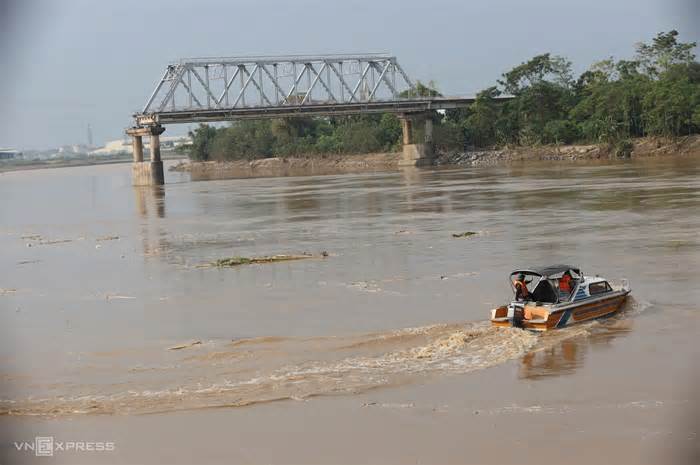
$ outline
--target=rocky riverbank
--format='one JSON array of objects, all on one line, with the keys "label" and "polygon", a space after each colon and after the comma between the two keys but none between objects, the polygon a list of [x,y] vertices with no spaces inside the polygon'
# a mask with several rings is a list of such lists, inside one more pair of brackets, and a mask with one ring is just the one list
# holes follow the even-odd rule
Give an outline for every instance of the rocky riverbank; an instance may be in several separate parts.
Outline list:
[{"label": "rocky riverbank", "polygon": [[604,144],[580,145],[555,145],[532,147],[522,147],[443,153],[436,158],[436,165],[467,165],[476,166],[504,164],[528,161],[570,161],[603,160],[621,158],[637,158],[671,156],[700,156],[700,134],[674,139],[642,138],[632,141],[629,145],[619,146],[611,146]]}]

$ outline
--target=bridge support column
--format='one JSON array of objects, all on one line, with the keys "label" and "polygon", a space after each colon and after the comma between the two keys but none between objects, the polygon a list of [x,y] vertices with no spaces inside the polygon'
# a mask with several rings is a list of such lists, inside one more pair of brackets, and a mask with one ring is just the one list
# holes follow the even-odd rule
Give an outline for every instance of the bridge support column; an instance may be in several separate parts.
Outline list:
[{"label": "bridge support column", "polygon": [[[163,164],[161,158],[159,136],[166,130],[161,126],[157,125],[146,127],[136,127],[130,128],[125,132],[133,138],[134,161],[132,165],[132,184],[136,186],[159,185],[164,184],[164,177]],[[149,135],[150,141],[150,161],[143,161],[143,149],[142,138]]]},{"label": "bridge support column", "polygon": [[143,147],[142,136],[132,136],[133,148],[133,162],[143,162]]},{"label": "bridge support column", "polygon": [[433,123],[432,119],[428,116],[426,116],[424,126],[424,143],[427,144],[432,144],[433,140]]},{"label": "bridge support column", "polygon": [[[400,118],[402,124],[403,136],[403,150],[398,165],[401,166],[424,166],[433,164],[434,159],[433,142],[433,124],[429,114],[420,114],[415,116],[407,115],[401,115]],[[413,139],[412,128],[413,124],[412,117],[424,123],[423,139],[423,143],[415,143]]]},{"label": "bridge support column", "polygon": [[150,134],[150,154],[151,162],[161,162],[161,156],[160,147],[159,134]]},{"label": "bridge support column", "polygon": [[406,116],[401,116],[400,120],[402,128],[402,141],[403,145],[407,145],[412,143],[412,120]]}]

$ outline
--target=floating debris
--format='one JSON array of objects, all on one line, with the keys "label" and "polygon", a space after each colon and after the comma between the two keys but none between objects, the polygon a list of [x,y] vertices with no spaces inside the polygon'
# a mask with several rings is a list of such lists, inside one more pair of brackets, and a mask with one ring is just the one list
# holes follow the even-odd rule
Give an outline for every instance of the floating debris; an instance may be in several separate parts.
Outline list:
[{"label": "floating debris", "polygon": [[214,262],[214,265],[218,267],[228,267],[249,264],[253,263],[253,259],[242,257],[230,257],[232,258],[219,259]]},{"label": "floating debris", "polygon": [[117,240],[121,238],[118,236],[113,236],[107,235],[109,236],[102,236],[95,239],[97,241],[106,241]]},{"label": "floating debris", "polygon": [[124,299],[134,299],[137,297],[123,295],[113,294],[107,294],[105,298],[107,299],[105,300]]},{"label": "floating debris", "polygon": [[202,342],[198,340],[199,341],[195,341],[188,343],[167,348],[169,349],[167,350],[179,350],[197,345],[201,345],[203,343]]},{"label": "floating debris", "polygon": [[73,242],[73,240],[71,239],[59,239],[57,240],[40,240],[38,243],[42,245],[50,245],[66,243]]},{"label": "floating debris", "polygon": [[278,255],[254,257],[234,257],[219,259],[209,264],[198,266],[201,267],[234,267],[243,265],[272,263],[276,262],[297,260],[317,258],[325,258],[329,256],[328,252],[324,251],[317,255],[306,253],[294,255]]},{"label": "floating debris", "polygon": [[362,408],[373,407],[383,408],[402,409],[414,408],[415,406],[414,402],[403,403],[385,403],[371,402],[367,402],[361,405]]},{"label": "floating debris", "polygon": [[359,282],[354,282],[349,285],[349,287],[355,288],[363,291],[372,293],[381,292],[382,288],[375,282],[357,281]]},{"label": "floating debris", "polygon": [[146,257],[158,256],[162,255],[162,249],[157,247],[155,248],[144,251],[143,256]]},{"label": "floating debris", "polygon": [[467,232],[458,233],[454,233],[453,232],[452,237],[457,238],[467,238],[479,234],[478,232],[470,231],[465,231]]},{"label": "floating debris", "polygon": [[460,272],[462,273],[458,273],[447,275],[441,275],[439,279],[441,280],[445,280],[455,278],[462,278],[469,277],[478,276],[479,272]]},{"label": "floating debris", "polygon": [[51,240],[43,238],[40,234],[28,234],[21,236],[21,238],[28,241],[26,244],[27,247],[32,247],[32,244],[39,245],[49,245],[65,243],[74,241],[71,239],[61,239]]}]

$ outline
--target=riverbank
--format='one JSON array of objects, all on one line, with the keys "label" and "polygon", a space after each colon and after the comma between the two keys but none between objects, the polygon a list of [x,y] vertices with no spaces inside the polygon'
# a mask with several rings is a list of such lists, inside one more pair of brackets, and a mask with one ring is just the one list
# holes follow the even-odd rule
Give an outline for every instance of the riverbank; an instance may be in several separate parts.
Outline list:
[{"label": "riverbank", "polygon": [[[642,138],[634,140],[622,155],[618,155],[619,149],[603,144],[579,145],[555,145],[532,147],[508,147],[500,149],[439,153],[434,161],[436,166],[486,166],[535,161],[564,162],[626,158],[643,158],[677,156],[700,156],[700,134],[674,139]],[[268,158],[255,160],[217,161],[198,162],[184,161],[170,168],[170,171],[189,172],[195,180],[237,177],[258,177],[312,175],[353,173],[397,170],[400,156],[398,152],[366,154],[313,156],[306,157]]]},{"label": "riverbank", "polygon": [[133,158],[129,157],[101,160],[74,159],[54,161],[56,160],[36,161],[12,161],[0,163],[0,173],[16,171],[23,171],[43,169],[76,167],[83,166],[103,165],[125,163],[131,162]]},{"label": "riverbank", "polygon": [[[52,160],[9,160],[0,162],[0,174],[6,172],[35,170],[57,168],[64,168],[88,166],[105,165],[130,163],[134,160],[130,154],[128,155],[110,157],[75,158]],[[183,159],[182,154],[172,153],[162,153],[162,160],[174,160]]]},{"label": "riverbank", "polygon": [[397,169],[400,153],[396,152],[350,155],[335,155],[308,157],[282,158],[278,157],[253,160],[217,161],[197,162],[185,161],[171,167],[169,171],[189,172],[194,180],[198,180],[240,177],[263,177],[294,176],[355,173],[378,171],[389,171]]},{"label": "riverbank", "polygon": [[444,153],[439,155],[436,160],[436,165],[469,165],[473,166],[488,165],[497,165],[530,161],[566,162],[593,160],[605,160],[623,158],[644,158],[678,156],[700,156],[700,135],[692,135],[675,139],[650,138],[641,138],[633,140],[627,150],[622,151],[618,148],[604,144],[598,144],[582,145],[578,144],[566,145],[550,145],[534,147],[518,147],[489,150]]}]

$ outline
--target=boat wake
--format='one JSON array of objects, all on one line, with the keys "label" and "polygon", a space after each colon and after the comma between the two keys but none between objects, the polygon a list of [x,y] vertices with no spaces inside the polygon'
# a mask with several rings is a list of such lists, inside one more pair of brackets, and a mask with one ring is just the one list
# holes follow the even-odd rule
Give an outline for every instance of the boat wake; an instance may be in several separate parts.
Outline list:
[{"label": "boat wake", "polygon": [[28,397],[0,399],[0,414],[20,415],[137,414],[204,408],[235,407],[287,399],[302,400],[313,396],[358,393],[380,387],[397,386],[440,374],[465,373],[493,366],[553,347],[565,340],[588,336],[594,332],[598,323],[577,325],[544,336],[514,328],[494,328],[487,321],[436,325],[351,336],[298,338],[264,337],[225,341],[207,341],[168,347],[154,348],[127,356],[122,353],[96,354],[81,357],[81,365],[66,382],[58,383],[34,379],[30,384],[41,388]]}]

